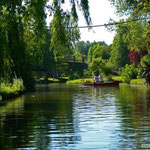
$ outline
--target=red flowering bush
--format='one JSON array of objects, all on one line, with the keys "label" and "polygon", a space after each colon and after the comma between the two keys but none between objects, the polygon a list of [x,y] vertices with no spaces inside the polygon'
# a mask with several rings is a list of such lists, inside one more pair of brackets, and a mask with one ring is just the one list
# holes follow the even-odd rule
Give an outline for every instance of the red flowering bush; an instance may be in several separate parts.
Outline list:
[{"label": "red flowering bush", "polygon": [[140,63],[141,58],[137,51],[134,50],[130,51],[130,52],[128,56],[131,64],[133,64],[135,66],[139,65]]}]

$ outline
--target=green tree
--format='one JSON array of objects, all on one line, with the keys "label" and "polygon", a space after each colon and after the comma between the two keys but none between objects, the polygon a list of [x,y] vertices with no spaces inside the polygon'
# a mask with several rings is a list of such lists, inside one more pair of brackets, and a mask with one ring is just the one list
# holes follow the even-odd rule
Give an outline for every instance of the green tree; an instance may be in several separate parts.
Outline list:
[{"label": "green tree", "polygon": [[141,61],[141,74],[144,79],[145,77],[145,79],[148,85],[149,84],[150,86],[150,54],[145,56],[144,56]]},{"label": "green tree", "polygon": [[110,46],[105,45],[105,42],[99,42],[95,44],[89,48],[88,54],[88,58],[89,62],[92,62],[92,59],[100,57],[102,57],[102,59],[108,59],[110,57],[110,53],[111,49]]},{"label": "green tree", "polygon": [[[43,5],[44,6],[46,3],[46,1],[40,1],[38,0],[37,3],[33,3],[33,1],[28,3],[23,1],[1,1],[0,4],[0,22],[2,22],[2,26],[1,24],[0,29],[1,34],[5,33],[4,34],[3,38],[5,44],[1,49],[3,56],[2,55],[3,58],[1,62],[1,65],[3,65],[3,70],[5,70],[0,73],[0,77],[7,81],[13,82],[13,78],[22,78],[24,82],[26,89],[28,89],[33,86],[32,70],[31,68],[33,60],[35,60],[34,54],[37,56],[39,48],[38,46],[38,49],[32,47],[34,44],[33,45],[33,39],[36,39],[35,44],[36,41],[36,45],[40,45],[37,43],[41,40],[37,40],[37,37],[40,39],[44,25],[45,17],[43,14],[45,14]],[[26,41],[29,41],[29,38],[32,43]],[[35,51],[34,50],[36,49],[36,53],[34,53]],[[25,35],[29,35],[28,37]],[[2,39],[0,39],[1,43]],[[36,4],[38,3],[39,5]]]},{"label": "green tree", "polygon": [[111,48],[111,46],[102,46],[100,52],[99,50],[98,55],[102,57],[102,59],[106,59],[106,60],[110,58]]},{"label": "green tree", "polygon": [[[149,29],[150,31],[150,25],[148,20],[150,13],[150,2],[146,0],[139,0],[141,1],[135,0],[113,0],[109,0],[116,6],[117,10],[117,13],[120,15],[126,15],[130,17],[130,18],[127,19],[127,21],[131,21],[125,24],[121,24],[119,29],[127,28],[126,29],[126,34],[124,34],[124,39],[128,45],[128,47],[131,51],[132,50],[138,51],[138,54],[142,57],[141,62],[142,69],[141,70],[142,75],[146,80],[149,84],[149,59],[150,47],[149,49],[150,41],[150,34]],[[132,21],[130,20],[134,20],[134,18],[138,18],[139,20],[139,21]],[[147,52],[144,54],[148,53],[149,54],[143,57],[143,52]],[[143,20],[140,21],[140,18],[142,18],[144,17],[148,19]]]},{"label": "green tree", "polygon": [[99,75],[101,70],[102,67],[103,69],[104,64],[104,60],[100,57],[98,58],[93,59],[91,64],[90,65],[90,69],[94,76],[95,75]]},{"label": "green tree", "polygon": [[118,13],[121,15],[131,15],[138,16],[136,15],[143,16],[149,16],[150,14],[149,15],[150,11],[150,6],[149,8],[150,2],[147,0],[139,0],[141,1],[137,0],[110,0],[108,1],[112,2],[112,4],[116,6],[117,10],[117,14]]},{"label": "green tree", "polygon": [[[46,8],[52,13],[54,17],[52,22],[51,39],[51,46],[53,50],[55,58],[58,60],[59,56],[68,54],[68,50],[72,45],[73,42],[79,38],[79,33],[77,27],[78,16],[77,13],[77,6],[79,6],[81,11],[82,11],[86,21],[88,25],[92,22],[91,21],[89,13],[89,9],[88,0],[74,1],[70,1],[71,6],[71,10],[65,12],[62,8],[61,10],[62,5],[66,1],[53,0],[51,4],[52,5],[48,5],[47,0],[30,0],[32,1],[24,0],[17,0],[15,1],[9,0],[5,1],[0,1],[0,46],[1,44],[0,53],[0,80],[5,80],[9,82],[13,82],[13,78],[22,78],[26,89],[33,87],[33,77],[32,73],[33,67],[41,64],[42,62],[44,50],[45,36],[46,38],[45,30]],[[61,62],[60,59],[57,64]]]},{"label": "green tree", "polygon": [[112,74],[113,72],[113,67],[110,63],[103,59],[101,58],[103,57],[97,57],[99,58],[94,58],[92,62],[90,64],[90,70],[93,74],[94,75],[98,75],[102,73],[103,74],[107,76]]},{"label": "green tree", "polygon": [[121,74],[121,78],[122,76],[123,81],[129,83],[131,79],[136,79],[136,78],[138,74],[138,69],[132,65],[125,64],[127,65],[122,69]]},{"label": "green tree", "polygon": [[38,68],[43,68],[41,69],[45,70],[45,80],[47,80],[49,76],[54,76],[54,74],[56,66],[56,62],[54,58],[54,54],[53,49],[50,48],[50,44],[51,38],[50,30],[48,29],[46,29],[45,32],[45,37],[46,37],[45,41],[43,45],[42,60],[43,61],[39,64],[35,66]]},{"label": "green tree", "polygon": [[[126,41],[128,45],[128,48],[131,50],[135,49],[135,50],[139,52],[145,50],[147,50],[149,47],[149,32],[150,26],[148,22],[140,21],[136,21],[138,22],[127,22],[129,23],[119,25],[117,31],[122,30],[126,31],[122,33],[124,33],[124,41]],[[132,20],[130,19],[132,18],[128,18],[128,21]]]},{"label": "green tree", "polygon": [[91,43],[89,41],[85,42],[84,41],[80,41],[75,44],[74,53],[79,53],[86,56],[88,55],[88,51]]},{"label": "green tree", "polygon": [[125,64],[127,64],[129,60],[128,59],[129,50],[127,46],[127,42],[126,44],[123,39],[123,35],[118,33],[115,37],[113,42],[112,49],[111,53],[110,62],[112,62],[112,63],[117,70],[119,68],[125,66]]}]

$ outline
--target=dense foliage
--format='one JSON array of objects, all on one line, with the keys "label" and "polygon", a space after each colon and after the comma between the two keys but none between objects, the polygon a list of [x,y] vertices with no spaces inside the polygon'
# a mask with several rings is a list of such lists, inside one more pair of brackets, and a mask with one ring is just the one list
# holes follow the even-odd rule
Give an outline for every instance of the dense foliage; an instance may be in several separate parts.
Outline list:
[{"label": "dense foliage", "polygon": [[150,84],[150,55],[147,55],[143,57],[141,61],[141,63],[142,69],[141,67],[142,77],[144,77],[145,78],[147,83]]},{"label": "dense foliage", "polygon": [[149,0],[139,0],[141,1],[137,0],[108,0],[111,2],[115,5],[117,9],[117,13],[118,13],[122,15],[131,15],[138,16],[136,15],[145,16],[149,16],[150,14],[150,4]]},{"label": "dense foliage", "polygon": [[111,75],[109,74],[113,74],[113,67],[110,63],[103,59],[101,58],[103,57],[101,57],[93,59],[91,63],[90,62],[90,66],[89,66],[91,71],[93,74],[94,75],[98,75],[102,74],[106,76]]},{"label": "dense foliage", "polygon": [[[77,28],[78,15],[77,14],[77,7],[79,6],[83,14],[88,25],[89,25],[91,21],[89,13],[89,9],[88,0],[83,0],[79,1],[75,0],[70,2],[71,6],[70,11],[66,11],[62,9],[62,5],[67,1],[53,0],[54,1],[41,0],[30,0],[32,1],[24,0],[15,0],[17,1],[8,0],[6,1],[2,0],[0,3],[0,65],[0,79],[9,82],[13,82],[13,78],[21,78],[26,89],[32,88],[34,84],[33,71],[36,67],[46,63],[43,59],[49,59],[48,57],[53,57],[49,58],[54,62],[54,56],[56,64],[60,64],[63,57],[69,53],[69,50],[72,46],[73,42],[79,38],[79,32]],[[52,22],[50,25],[50,32],[48,32],[51,36],[50,41],[47,42],[46,21],[46,12],[49,11],[53,17]],[[45,51],[46,42],[48,50]],[[72,28],[66,28],[70,26],[75,26]],[[49,46],[48,42],[50,42]],[[50,54],[49,56],[46,54]]]},{"label": "dense foliage", "polygon": [[14,79],[12,83],[6,83],[2,82],[0,85],[0,96],[1,94],[3,98],[8,95],[11,94],[16,95],[20,93],[21,91],[22,93],[24,89],[23,82],[21,79]]},{"label": "dense foliage", "polygon": [[125,64],[129,63],[128,62],[128,58],[129,50],[127,46],[127,44],[125,41],[124,43],[123,34],[118,33],[115,37],[113,42],[111,54],[110,61],[110,63],[111,61],[115,69],[118,69],[125,66]]},{"label": "dense foliage", "polygon": [[[69,67],[65,60],[73,55],[77,57],[84,56],[89,64],[91,72],[95,73],[98,72],[107,75],[111,74],[125,67],[123,70],[124,74],[128,74],[133,67],[126,65],[130,63],[137,67],[142,67],[141,71],[142,77],[146,78],[146,80],[149,84],[149,74],[150,32],[150,25],[148,20],[130,21],[135,18],[148,17],[150,14],[149,1],[141,0],[142,1],[134,0],[109,0],[116,6],[118,14],[128,14],[127,23],[122,23],[125,21],[120,19],[120,23],[111,29],[116,30],[116,35],[113,41],[113,44],[109,46],[104,42],[91,42],[78,41],[80,37],[79,29],[77,28],[78,24],[78,10],[81,10],[88,26],[91,24],[91,20],[89,12],[89,5],[88,0],[70,0],[68,6],[68,1],[62,0],[51,0],[53,1],[45,0],[18,0],[14,1],[10,0],[2,0],[0,3],[0,82],[9,83],[13,83],[13,79],[21,79],[26,89],[31,89],[34,85],[34,77],[38,76],[37,71],[42,70],[46,71],[45,78],[46,80],[49,76],[58,77],[67,75],[71,78],[83,77],[84,71],[79,69],[77,70],[69,69]],[[49,27],[46,27],[46,18],[50,15]],[[64,9],[64,4],[69,8]],[[127,80],[133,78],[127,76]],[[72,73],[72,76],[68,75]]]},{"label": "dense foliage", "polygon": [[98,42],[94,44],[92,44],[94,45],[90,47],[88,51],[88,61],[91,62],[92,62],[93,59],[97,58],[102,57],[102,59],[109,59],[110,55],[111,47],[110,49],[110,45],[109,47],[105,42]]},{"label": "dense foliage", "polygon": [[131,79],[136,79],[136,78],[138,74],[138,69],[136,68],[132,65],[125,64],[127,65],[122,69],[121,74],[122,79],[124,82],[128,82],[129,83]]},{"label": "dense foliage", "polygon": [[150,50],[149,45],[150,47],[150,26],[149,22],[150,8],[150,2],[145,0],[137,1],[139,0],[131,0],[133,1],[127,0],[110,0],[115,7],[116,5],[117,10],[117,14],[122,15],[126,15],[129,17],[125,20],[128,22],[124,23],[122,22],[125,22],[121,20],[119,25],[118,23],[114,29],[113,27],[113,29],[122,33],[123,37],[123,38],[121,41],[123,40],[127,45],[127,47],[130,51],[129,55],[130,63],[134,65],[136,68],[136,66],[141,67],[140,69],[138,68],[141,72],[142,76],[140,77],[144,77],[148,84],[149,82],[150,84],[149,77],[149,65],[148,65],[150,61],[149,56]]}]

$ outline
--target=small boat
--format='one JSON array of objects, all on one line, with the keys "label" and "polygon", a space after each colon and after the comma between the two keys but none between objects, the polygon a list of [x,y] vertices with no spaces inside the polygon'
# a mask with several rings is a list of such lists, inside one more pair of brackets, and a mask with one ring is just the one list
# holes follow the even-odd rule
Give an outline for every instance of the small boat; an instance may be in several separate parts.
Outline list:
[{"label": "small boat", "polygon": [[114,86],[119,85],[119,81],[108,81],[106,82],[100,83],[99,81],[98,83],[92,82],[86,82],[81,85],[90,86]]}]

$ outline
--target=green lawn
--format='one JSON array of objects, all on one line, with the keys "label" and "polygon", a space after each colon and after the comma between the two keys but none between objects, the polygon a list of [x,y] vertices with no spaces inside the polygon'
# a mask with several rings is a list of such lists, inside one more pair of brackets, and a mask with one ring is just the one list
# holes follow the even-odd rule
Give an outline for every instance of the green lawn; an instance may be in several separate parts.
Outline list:
[{"label": "green lawn", "polygon": [[[93,82],[94,80],[95,79],[91,77],[91,78],[78,79],[72,80],[67,81],[67,84],[82,84],[84,82]],[[107,78],[104,77],[104,81],[107,81]]]},{"label": "green lawn", "polygon": [[65,83],[69,84],[82,84],[84,82],[93,82],[93,79],[89,78],[85,78],[87,79],[80,79],[70,80]]}]

